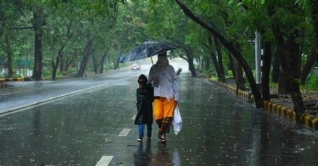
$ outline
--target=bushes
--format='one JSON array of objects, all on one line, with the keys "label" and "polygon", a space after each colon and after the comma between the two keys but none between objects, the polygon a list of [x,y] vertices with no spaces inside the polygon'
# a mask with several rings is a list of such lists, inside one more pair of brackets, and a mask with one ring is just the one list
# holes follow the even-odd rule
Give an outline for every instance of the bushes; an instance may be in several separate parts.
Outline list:
[{"label": "bushes", "polygon": [[202,76],[203,75],[207,77],[209,77],[209,78],[214,76],[215,77],[217,75],[215,71],[211,68],[207,70],[203,70],[202,72]]},{"label": "bushes", "polygon": [[318,90],[318,76],[316,75],[311,75],[308,79],[306,85],[305,83],[305,88],[311,90]]}]

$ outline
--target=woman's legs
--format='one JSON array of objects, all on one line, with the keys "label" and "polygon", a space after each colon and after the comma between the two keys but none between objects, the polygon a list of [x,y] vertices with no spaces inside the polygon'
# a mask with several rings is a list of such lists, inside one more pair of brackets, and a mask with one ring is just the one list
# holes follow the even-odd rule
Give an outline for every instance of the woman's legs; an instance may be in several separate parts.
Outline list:
[{"label": "woman's legs", "polygon": [[154,101],[154,115],[159,128],[159,130],[158,137],[165,140],[165,133],[169,133],[170,129],[171,121],[172,123],[174,109],[176,105],[176,101],[174,99],[168,100],[166,98],[162,98],[156,99]]}]

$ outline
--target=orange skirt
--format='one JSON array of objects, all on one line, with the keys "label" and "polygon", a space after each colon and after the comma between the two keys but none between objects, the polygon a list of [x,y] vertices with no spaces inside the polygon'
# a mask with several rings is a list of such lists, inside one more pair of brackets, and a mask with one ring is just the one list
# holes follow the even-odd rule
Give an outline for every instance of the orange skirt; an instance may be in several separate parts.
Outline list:
[{"label": "orange skirt", "polygon": [[159,97],[154,99],[154,116],[156,120],[161,119],[163,119],[169,117],[173,117],[174,110],[177,104],[173,97],[170,101],[163,97]]}]

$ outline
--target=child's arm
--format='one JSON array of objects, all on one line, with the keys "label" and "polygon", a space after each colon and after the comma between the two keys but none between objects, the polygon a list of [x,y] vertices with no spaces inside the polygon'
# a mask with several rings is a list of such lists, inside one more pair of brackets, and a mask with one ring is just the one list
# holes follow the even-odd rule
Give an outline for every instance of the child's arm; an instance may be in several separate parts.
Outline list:
[{"label": "child's arm", "polygon": [[147,86],[147,90],[148,94],[147,98],[148,97],[150,102],[153,102],[154,100],[154,89],[151,83],[148,83]]},{"label": "child's arm", "polygon": [[140,100],[140,96],[138,92],[138,87],[136,90],[136,96],[137,104]]}]

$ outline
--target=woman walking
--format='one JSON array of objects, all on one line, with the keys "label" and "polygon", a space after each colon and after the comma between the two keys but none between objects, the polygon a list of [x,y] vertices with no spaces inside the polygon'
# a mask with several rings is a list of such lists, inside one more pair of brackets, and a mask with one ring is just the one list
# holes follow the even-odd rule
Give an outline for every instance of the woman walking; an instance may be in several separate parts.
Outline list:
[{"label": "woman walking", "polygon": [[177,76],[173,66],[169,64],[169,61],[167,57],[167,53],[164,51],[158,53],[158,60],[155,65],[151,67],[148,78],[149,82],[153,84],[154,88],[154,116],[159,128],[158,137],[163,142],[161,143],[166,143],[167,139],[166,138],[166,133],[169,133],[172,120],[173,120],[173,113],[179,99],[179,92],[178,87]]}]

